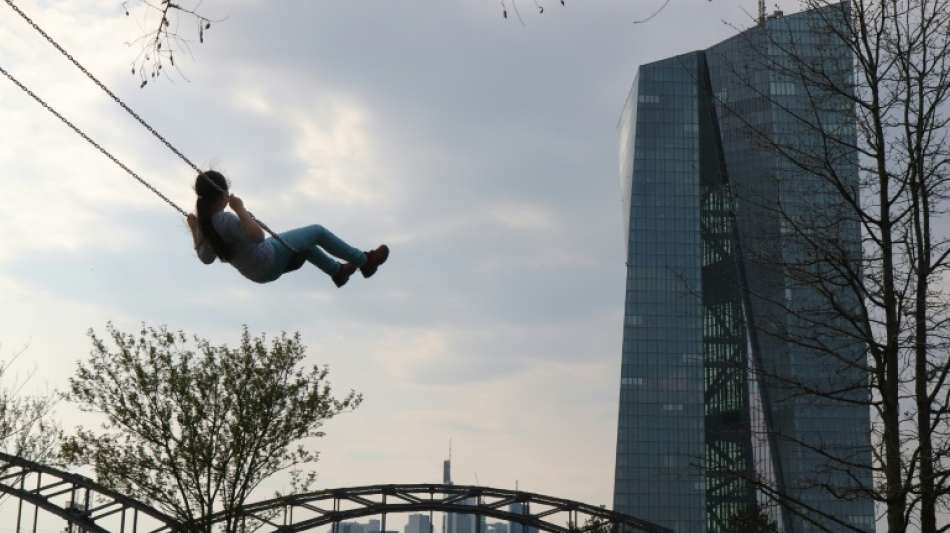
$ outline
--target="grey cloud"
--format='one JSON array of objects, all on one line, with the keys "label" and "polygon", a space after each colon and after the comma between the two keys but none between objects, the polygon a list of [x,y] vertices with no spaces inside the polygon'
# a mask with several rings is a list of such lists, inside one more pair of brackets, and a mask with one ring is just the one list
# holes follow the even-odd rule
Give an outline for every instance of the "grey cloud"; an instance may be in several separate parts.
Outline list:
[{"label": "grey cloud", "polygon": [[[561,446],[536,446],[537,441],[556,442],[566,426],[597,419],[581,457],[612,455],[623,294],[623,252],[615,132],[617,118],[638,63],[705,46],[730,32],[717,19],[743,20],[741,12],[720,2],[678,2],[654,24],[634,26],[629,21],[643,15],[637,2],[614,0],[595,3],[571,2],[542,16],[526,15],[528,28],[501,19],[494,3],[449,3],[365,2],[206,2],[213,15],[227,15],[183,66],[192,82],[156,82],[140,92],[131,76],[108,80],[128,102],[201,166],[216,160],[254,212],[277,230],[320,222],[363,248],[394,238],[392,259],[373,280],[356,279],[339,291],[316,269],[305,269],[269,285],[255,286],[224,265],[202,266],[194,257],[187,232],[176,213],[157,203],[149,210],[103,208],[103,215],[139,239],[121,249],[91,248],[30,253],[0,265],[0,275],[68,302],[94,302],[112,314],[207,334],[233,331],[245,322],[255,331],[304,330],[305,341],[320,349],[313,357],[334,362],[335,379],[363,390],[375,407],[356,414],[338,448],[345,451],[349,441],[373,441],[372,428],[404,409],[429,408],[440,413],[429,426],[397,428],[407,434],[441,435],[459,429],[445,420],[478,416],[482,397],[502,381],[511,395],[493,399],[493,410],[546,421],[524,435],[519,420],[505,431],[514,455],[550,465],[566,452]],[[331,197],[304,197],[292,192],[307,178],[307,162],[295,152],[298,131],[287,121],[239,107],[231,98],[241,89],[254,89],[272,105],[321,124],[332,125],[334,106],[343,101],[364,111],[377,176],[370,183],[386,193],[378,204],[340,205]],[[134,157],[137,169],[189,208],[192,172],[103,99],[91,130],[105,133],[119,153]],[[491,218],[498,207],[538,209],[550,217],[550,225],[518,229]],[[389,478],[390,472],[368,471],[357,458],[338,453],[340,464],[320,466],[353,478]],[[538,490],[565,495],[586,482],[583,463],[560,479]],[[414,339],[431,333],[444,341],[431,356],[413,359]],[[597,375],[584,381],[560,369],[556,386],[545,378],[562,367],[588,369]],[[608,502],[609,478],[587,489],[594,501]],[[389,339],[401,355],[384,372]],[[565,413],[555,422],[541,412]],[[467,401],[446,402],[448,392]],[[116,42],[117,62],[126,51]],[[87,231],[112,231],[108,224]]]}]

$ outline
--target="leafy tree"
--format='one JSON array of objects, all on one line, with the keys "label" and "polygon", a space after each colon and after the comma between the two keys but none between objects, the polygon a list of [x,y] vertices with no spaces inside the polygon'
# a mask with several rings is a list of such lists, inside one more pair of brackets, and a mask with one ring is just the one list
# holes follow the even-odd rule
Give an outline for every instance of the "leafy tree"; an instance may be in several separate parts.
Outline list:
[{"label": "leafy tree", "polygon": [[736,514],[732,516],[726,529],[726,533],[778,533],[777,523],[771,520],[765,512],[758,508],[754,508]]},{"label": "leafy tree", "polygon": [[[0,451],[40,463],[55,464],[59,463],[59,451],[63,434],[61,427],[51,414],[58,400],[55,393],[32,395],[22,394],[22,389],[30,381],[30,376],[20,380],[8,381],[11,367],[22,351],[20,351],[7,361],[0,361],[0,379],[3,383],[0,387]],[[0,500],[4,499],[7,495],[0,495]]]},{"label": "leafy tree", "polygon": [[[89,358],[80,363],[69,383],[68,399],[78,403],[83,411],[101,413],[106,418],[99,431],[80,427],[63,447],[64,456],[74,464],[93,464],[99,482],[148,502],[188,523],[221,511],[228,517],[221,523],[224,531],[231,533],[244,526],[231,516],[267,478],[290,470],[293,490],[304,490],[316,479],[313,471],[300,475],[304,466],[316,462],[319,454],[305,447],[305,440],[325,435],[321,430],[324,421],[358,406],[362,396],[352,391],[341,398],[333,397],[326,367],[302,367],[305,351],[299,335],[282,334],[269,342],[264,336],[252,337],[245,326],[239,347],[233,348],[162,328],[144,327],[136,334],[123,333],[110,323],[106,340],[89,331],[93,346]],[[199,529],[209,531],[212,525],[204,524]]]},{"label": "leafy tree", "polygon": [[[54,393],[35,395],[24,395],[20,392],[30,378],[0,385],[0,451],[44,463],[58,463],[58,453],[63,431],[51,415],[57,399]],[[22,352],[22,350],[8,361],[0,362],[0,379],[6,380],[12,364]]]},{"label": "leafy tree", "polygon": [[618,533],[619,528],[608,520],[596,517],[589,517],[582,525],[570,522],[568,527],[569,531],[580,533]]}]

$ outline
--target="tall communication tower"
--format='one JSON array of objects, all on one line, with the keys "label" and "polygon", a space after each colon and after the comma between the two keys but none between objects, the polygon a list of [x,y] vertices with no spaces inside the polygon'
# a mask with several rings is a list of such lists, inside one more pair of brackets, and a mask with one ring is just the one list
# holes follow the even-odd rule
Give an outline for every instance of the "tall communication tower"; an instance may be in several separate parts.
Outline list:
[{"label": "tall communication tower", "polygon": [[758,19],[759,25],[765,27],[767,18],[766,13],[766,7],[765,0],[758,0]]}]

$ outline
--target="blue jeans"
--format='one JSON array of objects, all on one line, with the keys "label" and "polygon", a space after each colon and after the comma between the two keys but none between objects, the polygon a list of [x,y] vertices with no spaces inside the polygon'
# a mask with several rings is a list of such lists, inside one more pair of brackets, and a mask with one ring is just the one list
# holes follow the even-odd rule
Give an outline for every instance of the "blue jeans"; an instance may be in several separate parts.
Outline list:
[{"label": "blue jeans", "polygon": [[361,267],[367,260],[365,253],[349,245],[324,227],[320,225],[310,225],[285,232],[278,235],[299,253],[299,256],[271,236],[267,240],[275,250],[275,260],[274,267],[276,271],[272,279],[277,279],[282,274],[299,268],[305,259],[330,276],[336,275],[342,265],[322,251],[321,247],[334,256]]}]

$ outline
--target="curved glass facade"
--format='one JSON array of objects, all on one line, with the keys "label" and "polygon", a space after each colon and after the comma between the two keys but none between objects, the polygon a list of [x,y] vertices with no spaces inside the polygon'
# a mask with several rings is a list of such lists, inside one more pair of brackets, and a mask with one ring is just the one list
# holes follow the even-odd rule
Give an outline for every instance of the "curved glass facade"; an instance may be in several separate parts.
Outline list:
[{"label": "curved glass facade", "polygon": [[[618,125],[621,186],[626,224],[627,270],[614,499],[614,508],[672,528],[678,532],[722,532],[732,515],[756,505],[756,490],[745,480],[753,476],[769,480],[796,499],[867,531],[873,531],[873,503],[866,499],[836,500],[817,486],[823,483],[842,488],[871,482],[869,470],[834,468],[806,446],[814,442],[859,465],[870,464],[868,408],[832,399],[797,398],[774,377],[822,388],[861,382],[864,376],[847,364],[864,358],[863,347],[842,338],[826,337],[840,357],[828,357],[795,344],[790,338],[806,324],[796,318],[805,313],[827,316],[830,324],[837,320],[825,300],[816,297],[781,265],[801,263],[809,251],[786,226],[831,227],[846,254],[860,262],[860,230],[829,186],[763,145],[762,139],[804,152],[814,151],[822,139],[794,116],[814,112],[814,95],[784,69],[789,55],[820,63],[846,86],[851,76],[848,49],[828,36],[828,13],[808,12],[776,18],[705,51],[678,56],[641,66]],[[846,141],[854,137],[854,112],[840,101],[822,98],[822,124],[834,124]],[[858,188],[857,155],[841,149],[833,155],[837,173]],[[814,530],[805,520],[776,515],[784,530],[798,533]],[[774,379],[750,379],[752,367]],[[868,393],[858,387],[850,399],[864,399]]]}]

